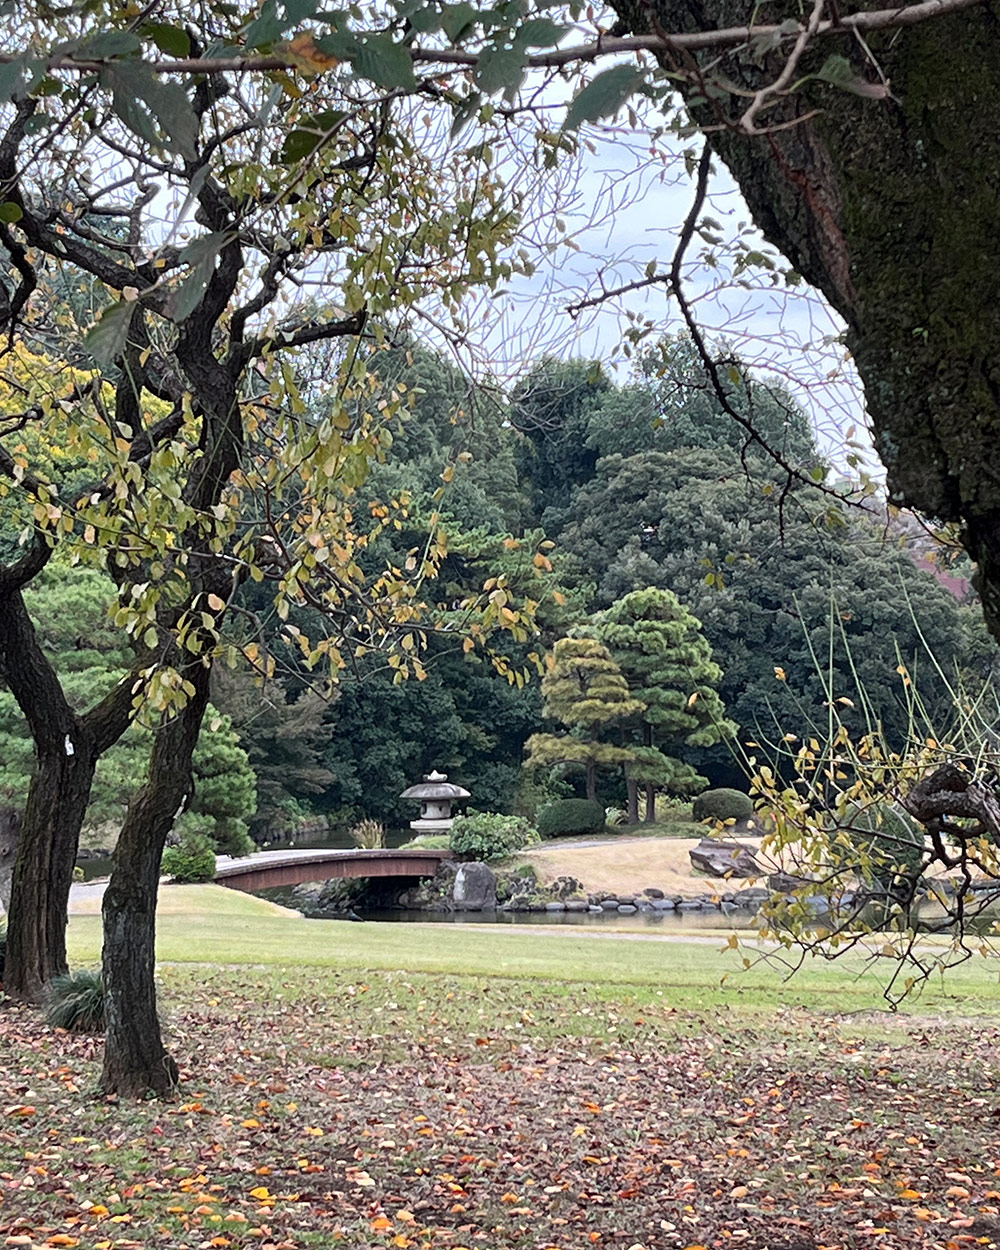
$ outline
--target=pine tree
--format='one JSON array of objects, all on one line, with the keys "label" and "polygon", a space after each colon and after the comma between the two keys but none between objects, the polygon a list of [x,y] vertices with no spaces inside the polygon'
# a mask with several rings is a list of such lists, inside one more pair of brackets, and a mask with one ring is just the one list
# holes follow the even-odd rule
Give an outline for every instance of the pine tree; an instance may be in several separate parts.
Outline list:
[{"label": "pine tree", "polygon": [[638,822],[638,784],[645,784],[647,823],[654,823],[656,786],[662,786],[679,793],[690,793],[703,787],[707,782],[675,753],[685,746],[711,746],[735,732],[735,725],[725,719],[724,706],[716,688],[723,676],[698,621],[670,590],[647,589],[633,592],[593,619],[593,636],[606,646],[624,677],[631,694],[644,708],[638,718],[639,744],[627,769],[630,821]]},{"label": "pine tree", "polygon": [[646,706],[637,698],[632,697],[621,671],[604,645],[595,639],[577,637],[559,640],[553,649],[550,668],[542,683],[545,716],[562,723],[567,728],[564,734],[535,734],[528,739],[526,767],[580,766],[586,770],[586,797],[596,801],[596,777],[598,768],[627,764],[634,756],[630,749],[601,740],[600,734],[643,712]]}]

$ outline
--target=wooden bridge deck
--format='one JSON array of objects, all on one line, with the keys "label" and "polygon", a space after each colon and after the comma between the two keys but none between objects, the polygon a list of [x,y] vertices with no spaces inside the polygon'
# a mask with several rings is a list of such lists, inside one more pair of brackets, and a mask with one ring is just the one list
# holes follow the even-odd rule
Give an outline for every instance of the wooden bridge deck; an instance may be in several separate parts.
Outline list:
[{"label": "wooden bridge deck", "polygon": [[303,850],[264,851],[240,858],[217,856],[215,882],[247,893],[261,889],[329,879],[368,877],[433,877],[442,861],[451,858],[450,850],[415,849],[399,850],[387,849]]}]

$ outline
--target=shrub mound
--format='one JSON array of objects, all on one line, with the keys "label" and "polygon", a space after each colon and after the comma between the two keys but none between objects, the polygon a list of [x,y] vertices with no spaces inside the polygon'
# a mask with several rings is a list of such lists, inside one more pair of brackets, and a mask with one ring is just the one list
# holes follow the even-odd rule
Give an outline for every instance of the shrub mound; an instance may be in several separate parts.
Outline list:
[{"label": "shrub mound", "polygon": [[692,811],[694,820],[699,822],[708,820],[721,821],[733,820],[737,822],[749,820],[754,814],[753,802],[748,795],[738,790],[727,788],[720,788],[703,792],[694,799]]},{"label": "shrub mound", "polygon": [[199,883],[214,880],[216,865],[216,853],[211,839],[203,833],[186,833],[178,845],[165,847],[160,868],[176,882],[183,883]]},{"label": "shrub mound", "polygon": [[544,837],[582,833],[595,833],[605,829],[605,809],[600,802],[589,800],[572,798],[553,801],[540,811],[537,818],[538,832]]},{"label": "shrub mound", "polygon": [[456,817],[450,831],[449,846],[455,854],[467,858],[486,861],[504,858],[538,840],[538,833],[523,817],[493,813],[474,813]]},{"label": "shrub mound", "polygon": [[50,1026],[77,1033],[101,1033],[105,1027],[105,1008],[103,979],[100,970],[76,970],[56,977],[47,985],[45,995],[45,1019]]}]

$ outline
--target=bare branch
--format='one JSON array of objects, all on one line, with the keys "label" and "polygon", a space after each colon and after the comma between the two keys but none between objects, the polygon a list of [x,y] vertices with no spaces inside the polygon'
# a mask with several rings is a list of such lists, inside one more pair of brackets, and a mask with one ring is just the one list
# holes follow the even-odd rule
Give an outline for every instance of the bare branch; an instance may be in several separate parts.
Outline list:
[{"label": "bare branch", "polygon": [[[712,30],[628,36],[601,35],[592,41],[527,56],[525,64],[532,68],[552,68],[595,61],[609,55],[646,52],[695,51],[743,46],[754,39],[779,37],[783,41],[798,40],[803,33],[825,36],[904,28],[985,4],[987,0],[923,0],[919,3],[884,9],[858,12],[819,22],[811,32],[809,23],[801,23],[790,29],[784,24],[757,24]],[[144,63],[154,73],[216,76],[221,74],[300,70],[303,62],[291,55],[252,56],[236,55],[216,58],[200,57],[152,60]],[[481,53],[459,49],[439,49],[416,46],[407,49],[414,63],[467,68],[477,66]],[[68,71],[84,74],[102,71],[107,61],[61,55],[46,60],[47,71]],[[0,65],[16,60],[19,53],[0,54]]]}]

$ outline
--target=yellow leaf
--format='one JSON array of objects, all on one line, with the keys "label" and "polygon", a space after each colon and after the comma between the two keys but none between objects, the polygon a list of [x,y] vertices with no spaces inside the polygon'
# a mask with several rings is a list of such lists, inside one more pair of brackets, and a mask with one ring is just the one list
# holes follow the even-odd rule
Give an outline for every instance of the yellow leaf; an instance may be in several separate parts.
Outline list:
[{"label": "yellow leaf", "polygon": [[210,607],[215,611],[222,611],[225,607],[225,601],[217,595],[213,593],[208,595],[207,600]]},{"label": "yellow leaf", "polygon": [[336,58],[320,50],[310,35],[302,32],[294,38],[288,46],[288,50],[303,69],[321,72],[335,68],[339,63]]}]

